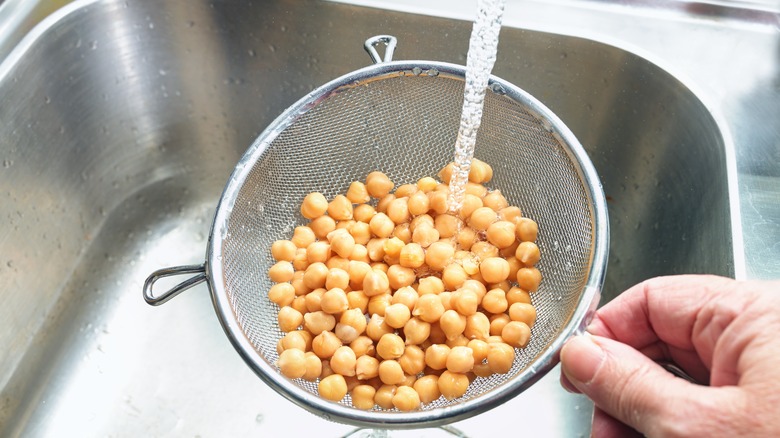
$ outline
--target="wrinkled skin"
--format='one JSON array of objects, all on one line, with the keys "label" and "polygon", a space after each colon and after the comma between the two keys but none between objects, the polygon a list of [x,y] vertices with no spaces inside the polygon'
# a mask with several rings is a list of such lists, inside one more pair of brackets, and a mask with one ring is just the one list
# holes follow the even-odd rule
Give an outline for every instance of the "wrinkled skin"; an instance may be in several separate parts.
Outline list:
[{"label": "wrinkled skin", "polygon": [[[690,275],[654,278],[632,287],[597,312],[586,334],[570,339],[561,351],[562,383],[568,390],[584,393],[595,402],[592,435],[598,437],[655,436],[780,436],[780,281],[737,281],[723,277]],[[701,384],[695,384],[674,376],[658,364],[671,361]]]}]

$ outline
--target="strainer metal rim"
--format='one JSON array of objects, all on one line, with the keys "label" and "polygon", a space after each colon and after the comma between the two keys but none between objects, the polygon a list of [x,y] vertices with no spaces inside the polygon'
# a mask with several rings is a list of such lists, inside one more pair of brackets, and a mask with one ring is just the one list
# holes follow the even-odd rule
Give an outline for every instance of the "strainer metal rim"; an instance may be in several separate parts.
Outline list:
[{"label": "strainer metal rim", "polygon": [[410,60],[379,63],[348,73],[325,84],[303,97],[287,109],[264,130],[247,150],[234,169],[221,196],[213,221],[207,249],[205,268],[214,307],[222,327],[239,354],[254,372],[267,384],[290,401],[325,419],[366,427],[398,428],[431,427],[458,421],[485,411],[504,403],[529,387],[557,365],[561,348],[569,337],[583,332],[597,307],[606,271],[609,241],[609,231],[606,200],[598,175],[586,152],[574,135],[553,112],[528,93],[509,82],[491,75],[488,88],[522,104],[548,128],[563,144],[567,145],[571,160],[585,184],[586,193],[593,217],[592,250],[587,280],[576,307],[560,334],[538,358],[516,376],[500,386],[456,405],[424,411],[406,412],[386,412],[364,411],[328,401],[301,388],[282,375],[257,352],[237,321],[226,288],[221,262],[223,246],[232,209],[238,195],[253,166],[272,141],[299,117],[331,94],[383,76],[404,74],[418,68],[424,73],[451,75],[457,78],[465,78],[465,66],[443,62]]}]

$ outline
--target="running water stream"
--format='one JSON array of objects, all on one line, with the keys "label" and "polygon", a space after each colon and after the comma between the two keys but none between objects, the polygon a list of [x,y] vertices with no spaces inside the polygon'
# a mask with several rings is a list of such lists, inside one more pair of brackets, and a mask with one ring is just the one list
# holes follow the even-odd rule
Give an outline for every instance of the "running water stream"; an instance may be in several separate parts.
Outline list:
[{"label": "running water stream", "polygon": [[454,161],[455,165],[449,185],[450,190],[447,202],[450,213],[457,213],[462,205],[469,172],[475,149],[477,133],[481,122],[484,100],[489,77],[496,59],[498,39],[504,7],[504,0],[478,0],[477,14],[471,34],[467,58],[464,98],[459,129],[455,147]]}]

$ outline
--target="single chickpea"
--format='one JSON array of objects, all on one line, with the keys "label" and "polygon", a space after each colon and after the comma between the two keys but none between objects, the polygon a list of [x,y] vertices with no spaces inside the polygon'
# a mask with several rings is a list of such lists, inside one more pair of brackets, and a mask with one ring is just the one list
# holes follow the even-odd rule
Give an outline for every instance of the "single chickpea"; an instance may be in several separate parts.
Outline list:
[{"label": "single chickpea", "polygon": [[[330,270],[337,269],[347,272],[350,260],[351,259],[341,257],[336,255],[337,256],[333,256],[325,262],[326,265]],[[348,285],[348,273],[347,276],[347,283],[344,288]],[[327,278],[326,283],[327,285]]]},{"label": "single chickpea", "polygon": [[517,272],[523,267],[523,263],[513,256],[505,257],[509,266],[509,274],[508,279],[515,280],[517,276]]},{"label": "single chickpea", "polygon": [[505,374],[509,372],[513,364],[515,357],[515,350],[509,345],[503,342],[489,343],[489,349],[487,358],[487,362],[491,371],[497,374]]},{"label": "single chickpea", "polygon": [[487,229],[486,234],[488,241],[499,249],[508,247],[516,242],[515,231],[515,224],[509,221],[499,220],[489,225]]},{"label": "single chickpea", "polygon": [[447,339],[445,343],[445,344],[451,348],[462,346],[464,347],[468,345],[469,339],[464,336],[466,335],[460,334],[451,339]]},{"label": "single chickpea", "polygon": [[341,289],[347,289],[349,286],[349,281],[350,277],[348,272],[342,269],[338,268],[331,268],[326,276],[325,287],[328,290],[336,288]]},{"label": "single chickpea", "polygon": [[362,310],[361,309],[353,308],[343,312],[335,328],[335,335],[344,343],[350,343],[356,339],[365,332],[367,322]]},{"label": "single chickpea", "polygon": [[410,319],[403,328],[403,332],[406,339],[406,346],[418,345],[427,340],[430,335],[431,324],[415,317]]},{"label": "single chickpea", "polygon": [[531,219],[527,218],[518,218],[516,225],[516,235],[519,240],[526,242],[535,242],[537,238],[538,232],[538,224]]},{"label": "single chickpea", "polygon": [[399,386],[397,389],[395,394],[392,399],[392,404],[400,411],[408,412],[419,408],[421,403],[420,398],[416,390],[408,386]]},{"label": "single chickpea", "polygon": [[396,199],[395,195],[391,193],[379,199],[377,203],[376,210],[377,212],[387,214],[387,210],[391,202]]},{"label": "single chickpea", "polygon": [[427,195],[429,203],[429,209],[439,215],[447,213],[449,209],[447,201],[448,194],[446,192],[437,190],[428,193]]},{"label": "single chickpea", "polygon": [[392,299],[392,304],[402,304],[411,310],[413,309],[419,296],[417,292],[413,286],[406,286],[396,290],[393,294]]},{"label": "single chickpea", "polygon": [[300,210],[302,215],[307,219],[313,219],[322,216],[327,211],[328,205],[328,201],[322,193],[312,192],[304,197]]},{"label": "single chickpea", "polygon": [[451,348],[450,354],[448,356],[446,362],[446,369],[452,372],[464,374],[469,372],[473,369],[474,363],[473,351],[468,346],[456,346]]},{"label": "single chickpea", "polygon": [[298,349],[288,349],[281,353],[277,362],[280,372],[286,377],[294,379],[303,377],[306,373],[306,369],[305,352]]},{"label": "single chickpea", "polygon": [[320,396],[328,400],[337,402],[342,400],[348,391],[347,383],[343,375],[337,374],[332,374],[319,381],[318,390]]},{"label": "single chickpea", "polygon": [[378,213],[372,217],[369,223],[370,231],[376,236],[381,238],[385,238],[390,237],[394,229],[395,225],[391,219],[387,215],[383,213]]},{"label": "single chickpea", "polygon": [[316,262],[309,265],[303,275],[303,284],[311,290],[324,287],[329,270],[325,264],[321,262]]},{"label": "single chickpea", "polygon": [[309,227],[311,228],[315,235],[319,239],[326,239],[327,234],[335,230],[336,228],[336,222],[332,217],[325,215],[326,216],[321,216],[313,220],[309,223]]},{"label": "single chickpea", "polygon": [[335,328],[336,322],[335,317],[322,311],[317,311],[313,312],[310,312],[303,315],[304,326],[306,330],[315,336]]},{"label": "single chickpea", "polygon": [[369,298],[367,313],[371,314],[375,314],[381,316],[385,318],[386,310],[392,303],[392,295],[389,293],[383,293],[385,294],[376,295]]},{"label": "single chickpea", "polygon": [[423,321],[431,323],[438,321],[445,310],[438,295],[431,294],[420,295],[412,312],[413,316],[419,317]]},{"label": "single chickpea", "polygon": [[506,298],[506,294],[503,290],[499,289],[492,289],[487,292],[481,303],[482,307],[487,311],[494,314],[501,313],[505,312],[508,308],[508,302]]},{"label": "single chickpea", "polygon": [[509,206],[508,202],[499,190],[494,190],[487,194],[483,198],[483,202],[485,206],[490,208],[497,212]]},{"label": "single chickpea", "polygon": [[440,238],[449,238],[455,236],[464,226],[463,221],[459,217],[449,214],[439,214],[434,219],[434,228],[439,232]]},{"label": "single chickpea", "polygon": [[398,264],[395,264],[390,266],[386,275],[390,286],[393,290],[412,285],[416,279],[416,275],[414,269],[402,266]]},{"label": "single chickpea", "polygon": [[327,211],[328,215],[337,221],[345,221],[353,219],[353,208],[352,203],[345,195],[338,195],[328,204]]},{"label": "single chickpea", "polygon": [[399,363],[395,360],[387,360],[381,361],[379,367],[379,377],[384,384],[391,385],[397,385],[403,383],[405,380],[405,375]]},{"label": "single chickpea", "polygon": [[439,171],[437,175],[441,181],[445,184],[449,184],[450,181],[455,168],[454,162],[450,162],[443,168]]},{"label": "single chickpea", "polygon": [[511,321],[506,324],[502,330],[501,336],[504,341],[512,347],[521,348],[525,348],[528,344],[531,334],[531,330],[529,326],[523,322],[519,321]]},{"label": "single chickpea", "polygon": [[486,231],[491,224],[497,221],[497,216],[496,212],[492,209],[488,207],[480,207],[473,211],[469,219],[469,225],[476,230],[481,231]]},{"label": "single chickpea", "polygon": [[531,304],[531,298],[529,292],[522,289],[522,288],[516,286],[511,288],[506,292],[506,296],[509,307],[510,306],[516,303],[524,303]]},{"label": "single chickpea", "polygon": [[434,220],[432,216],[428,214],[423,214],[418,216],[411,220],[409,224],[410,231],[414,232],[419,226],[424,225],[433,227],[434,224]]},{"label": "single chickpea", "polygon": [[433,190],[438,184],[438,183],[434,178],[430,177],[422,177],[417,182],[417,187],[419,191],[426,193]]},{"label": "single chickpea", "polygon": [[269,300],[273,302],[281,307],[289,306],[292,302],[295,297],[295,290],[291,283],[279,283],[274,285],[269,289],[268,296]]},{"label": "single chickpea", "polygon": [[349,309],[356,309],[361,311],[361,313],[366,313],[368,308],[368,304],[370,299],[364,294],[362,290],[355,290],[347,293],[347,298],[349,305]]},{"label": "single chickpea", "polygon": [[370,196],[376,198],[380,198],[388,194],[394,188],[394,183],[383,173],[379,171],[373,171],[367,175],[365,186]]},{"label": "single chickpea", "polygon": [[295,330],[300,326],[303,321],[304,317],[299,311],[289,306],[285,306],[280,309],[277,316],[278,324],[280,329],[284,332],[289,332]]},{"label": "single chickpea", "polygon": [[420,296],[427,294],[432,294],[437,295],[445,290],[444,284],[440,278],[432,276],[420,278],[418,284],[417,291]]},{"label": "single chickpea", "polygon": [[408,197],[402,197],[396,194],[397,197],[392,201],[389,204],[387,208],[387,216],[392,220],[394,224],[399,224],[409,222],[410,218],[410,214],[408,206]]},{"label": "single chickpea", "polygon": [[318,263],[326,263],[331,256],[331,248],[330,244],[326,241],[316,241],[309,245],[306,250],[307,252],[307,259],[309,264]]},{"label": "single chickpea", "polygon": [[488,283],[498,283],[507,279],[509,272],[509,265],[507,261],[499,257],[490,257],[483,260],[480,264],[480,273],[483,279]]},{"label": "single chickpea", "polygon": [[327,290],[323,288],[318,288],[306,294],[304,297],[306,308],[306,312],[313,312],[322,310],[321,304],[322,298],[324,294]]},{"label": "single chickpea", "polygon": [[328,331],[324,331],[312,339],[312,350],[316,355],[322,359],[330,359],[337,349],[342,346],[342,341],[332,332]]},{"label": "single chickpea", "polygon": [[307,351],[311,344],[312,339],[311,335],[304,331],[300,330],[296,330],[287,333],[281,340],[283,350],[292,349],[298,349],[302,351]]},{"label": "single chickpea", "polygon": [[425,350],[425,364],[429,367],[435,370],[441,370],[446,368],[446,364],[447,358],[450,353],[450,347],[444,344],[433,344]]},{"label": "single chickpea", "polygon": [[428,248],[425,257],[425,261],[429,268],[436,271],[441,271],[446,265],[450,263],[455,251],[453,247],[450,243],[440,241],[431,244]]},{"label": "single chickpea", "polygon": [[376,213],[376,211],[374,207],[368,204],[361,204],[353,208],[353,218],[357,221],[364,223],[369,223],[370,221]]},{"label": "single chickpea", "polygon": [[[348,230],[348,232],[354,242],[355,246],[352,247],[352,251],[345,257],[354,259],[356,256],[355,249],[359,244],[364,246],[371,240],[371,233],[369,224],[364,222],[355,222]],[[339,248],[338,249],[345,253],[349,248],[350,240],[345,240],[339,243],[344,246]],[[336,247],[333,251],[337,251]]]},{"label": "single chickpea", "polygon": [[445,267],[442,273],[442,281],[444,282],[446,289],[451,290],[459,288],[469,277],[462,265],[457,263],[451,263]]},{"label": "single chickpea", "polygon": [[402,223],[397,225],[394,229],[392,236],[397,238],[401,240],[405,244],[411,243],[412,237],[412,233],[409,227],[409,223]]},{"label": "single chickpea", "polygon": [[445,312],[448,310],[453,310],[453,307],[451,301],[452,292],[448,291],[444,291],[439,294],[439,297],[445,310]]},{"label": "single chickpea", "polygon": [[392,403],[392,399],[396,392],[398,388],[394,385],[382,385],[376,392],[374,399],[376,405],[384,409],[391,409],[395,406]]},{"label": "single chickpea", "polygon": [[424,350],[432,344],[443,344],[447,341],[446,335],[440,326],[439,321],[431,324],[429,337],[421,346]]},{"label": "single chickpea", "polygon": [[467,391],[469,384],[469,379],[465,374],[455,373],[448,370],[442,373],[437,380],[439,391],[447,400],[451,400],[463,396]]},{"label": "single chickpea", "polygon": [[522,322],[526,324],[531,328],[535,322],[536,318],[536,311],[535,307],[531,304],[523,303],[513,303],[509,308],[509,316],[512,321],[518,321]]},{"label": "single chickpea", "polygon": [[377,390],[372,386],[363,384],[364,385],[359,385],[352,389],[351,396],[352,406],[362,410],[371,410],[375,405],[374,398]]},{"label": "single chickpea", "polygon": [[385,322],[392,327],[398,329],[402,329],[411,318],[411,311],[406,305],[400,303],[396,304],[392,304],[385,309]]},{"label": "single chickpea", "polygon": [[490,334],[490,322],[487,316],[484,313],[478,312],[472,315],[466,317],[466,326],[464,330],[464,335],[468,340],[475,339],[486,340]]},{"label": "single chickpea", "polygon": [[355,223],[355,221],[351,219],[347,219],[343,220],[337,220],[336,226],[336,230],[342,230],[349,231],[349,230]]},{"label": "single chickpea", "polygon": [[376,346],[376,351],[379,356],[384,359],[397,359],[403,354],[405,346],[403,339],[399,336],[393,333],[387,333],[381,337]]},{"label": "single chickpea", "polygon": [[285,261],[292,262],[294,258],[297,248],[293,242],[289,240],[278,240],[272,243],[271,252],[274,259],[278,261]]},{"label": "single chickpea", "polygon": [[319,377],[321,379],[329,376],[334,374],[334,373],[331,368],[328,360],[324,360],[317,358],[320,360],[321,364],[321,373]]},{"label": "single chickpea", "polygon": [[492,179],[493,173],[492,167],[487,163],[476,158],[473,158],[471,164],[469,171],[468,180],[472,182],[479,183],[483,183],[488,182]]},{"label": "single chickpea", "polygon": [[368,380],[375,377],[379,376],[379,360],[374,357],[366,355],[363,355],[356,358],[356,364],[355,369],[356,375],[359,380]]},{"label": "single chickpea", "polygon": [[393,333],[394,329],[388,325],[387,325],[382,316],[373,313],[367,324],[365,334],[371,339],[375,341],[379,341],[383,335],[389,333]]},{"label": "single chickpea", "polygon": [[453,339],[462,334],[466,326],[466,317],[455,310],[447,310],[442,315],[438,323],[448,339]]},{"label": "single chickpea", "polygon": [[350,344],[350,348],[352,348],[358,358],[364,355],[373,357],[375,354],[375,348],[374,341],[366,335],[360,335],[354,340]]},{"label": "single chickpea", "polygon": [[517,275],[517,282],[519,287],[528,291],[529,292],[533,292],[537,290],[542,279],[542,275],[538,269],[534,267],[525,267],[518,270]]},{"label": "single chickpea", "polygon": [[484,206],[481,198],[472,194],[464,194],[463,201],[459,212],[459,217],[464,220],[469,220],[474,211]]},{"label": "single chickpea", "polygon": [[486,294],[487,290],[485,284],[480,281],[472,279],[468,279],[470,280],[465,281],[461,288],[468,289],[476,293],[480,302]]},{"label": "single chickpea", "polygon": [[470,250],[475,255],[478,260],[482,261],[488,258],[494,257],[498,257],[499,251],[497,247],[486,241],[478,241],[473,244]]},{"label": "single chickpea", "polygon": [[521,261],[524,265],[530,267],[535,265],[539,262],[540,258],[540,251],[538,246],[533,242],[526,241],[519,244],[515,253],[515,257]]},{"label": "single chickpea", "polygon": [[399,254],[399,261],[401,266],[409,268],[418,268],[423,265],[425,258],[425,254],[422,246],[417,243],[407,243],[401,250]]},{"label": "single chickpea", "polygon": [[440,239],[439,231],[435,229],[432,225],[422,224],[416,227],[412,233],[412,242],[419,244],[423,248],[427,248],[431,245],[436,242]]},{"label": "single chickpea", "polygon": [[517,224],[518,220],[522,218],[522,213],[519,207],[515,206],[508,206],[498,211],[499,219],[503,221],[508,221],[514,224]]},{"label": "single chickpea", "polygon": [[500,336],[504,326],[511,320],[507,314],[501,313],[494,316],[490,318],[490,322],[489,331],[490,336]]},{"label": "single chickpea", "polygon": [[478,294],[469,288],[464,289],[462,288],[453,293],[451,300],[451,304],[458,313],[464,316],[469,316],[475,314],[480,303]]},{"label": "single chickpea", "polygon": [[468,251],[473,247],[474,243],[478,241],[478,237],[474,229],[467,227],[463,227],[457,235],[456,238],[458,245],[462,250]]},{"label": "single chickpea", "polygon": [[345,229],[338,229],[328,233],[327,238],[329,242],[329,246],[331,251],[336,253],[339,257],[347,258],[351,255],[356,243],[354,237]]},{"label": "single chickpea", "polygon": [[304,271],[309,265],[307,253],[306,248],[297,248],[296,253],[292,262],[293,266],[296,271]]},{"label": "single chickpea", "polygon": [[319,378],[322,373],[322,360],[312,352],[309,351],[305,353],[304,363],[305,361],[305,374],[301,377],[308,381],[314,381]]},{"label": "single chickpea", "polygon": [[296,296],[293,300],[293,302],[289,306],[296,310],[302,314],[305,314],[307,311],[306,307],[305,298],[304,296]]},{"label": "single chickpea", "polygon": [[365,274],[363,282],[363,292],[369,297],[371,297],[383,294],[388,293],[390,289],[389,277],[383,272],[375,270],[371,270]]},{"label": "single chickpea", "polygon": [[294,229],[293,236],[291,240],[297,248],[305,248],[307,247],[316,240],[316,236],[314,232],[310,227],[306,226],[299,226]]},{"label": "single chickpea", "polygon": [[372,262],[371,265],[372,270],[379,271],[384,272],[386,275],[389,269],[389,265],[387,263],[383,262]]},{"label": "single chickpea", "polygon": [[417,191],[411,195],[408,200],[408,211],[412,216],[416,216],[424,214],[428,212],[430,208],[430,202],[426,192],[421,191]]},{"label": "single chickpea", "polygon": [[333,371],[346,377],[355,376],[356,362],[357,359],[353,350],[347,346],[341,346],[335,350],[330,360],[330,366]]},{"label": "single chickpea", "polygon": [[389,258],[399,258],[401,251],[405,245],[403,241],[396,237],[386,238],[383,245],[385,254],[385,259]]},{"label": "single chickpea", "polygon": [[354,290],[363,290],[363,282],[367,273],[371,272],[371,266],[365,262],[352,260],[349,264],[348,271],[350,279],[350,287]]},{"label": "single chickpea", "polygon": [[362,244],[356,243],[352,253],[348,259],[350,262],[355,261],[367,263],[372,262],[368,254],[368,251],[366,246]]},{"label": "single chickpea", "polygon": [[476,183],[471,182],[467,182],[465,189],[466,194],[471,194],[483,198],[487,195],[488,189],[484,185]]},{"label": "single chickpea", "polygon": [[483,363],[476,363],[472,371],[476,377],[489,377],[494,373],[490,369],[488,364],[485,362]]},{"label": "single chickpea", "polygon": [[482,340],[477,339],[473,339],[468,342],[467,347],[471,349],[475,364],[481,363],[486,359],[489,350],[489,346],[487,342]]},{"label": "single chickpea", "polygon": [[295,270],[291,262],[287,261],[279,261],[273,265],[269,268],[268,273],[269,278],[274,282],[279,283],[287,282],[292,280]]},{"label": "single chickpea", "polygon": [[438,388],[438,376],[434,375],[426,375],[416,380],[413,386],[415,390],[418,394],[422,403],[429,403],[439,398],[441,394]]},{"label": "single chickpea", "polygon": [[411,345],[406,347],[403,354],[397,359],[400,365],[406,375],[416,375],[424,371],[425,365],[425,359],[424,361],[425,353],[421,348],[415,345]]},{"label": "single chickpea", "polygon": [[367,203],[370,199],[366,186],[361,182],[355,181],[350,184],[346,194],[346,197],[351,203],[356,204],[363,204]]}]

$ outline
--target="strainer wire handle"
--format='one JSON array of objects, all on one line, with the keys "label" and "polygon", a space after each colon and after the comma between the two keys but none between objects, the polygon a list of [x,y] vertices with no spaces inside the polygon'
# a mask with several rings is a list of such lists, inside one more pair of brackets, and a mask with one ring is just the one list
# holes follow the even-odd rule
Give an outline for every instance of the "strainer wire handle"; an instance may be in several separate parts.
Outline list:
[{"label": "strainer wire handle", "polygon": [[[364,47],[375,64],[379,64],[385,62],[391,62],[392,60],[397,41],[396,37],[389,35],[378,35],[367,39],[364,44]],[[384,60],[379,54],[376,48],[380,44],[386,44]]]},{"label": "strainer wire handle", "polygon": [[[191,265],[173,267],[160,269],[152,273],[145,281],[143,291],[143,295],[146,302],[151,305],[157,306],[165,303],[182,292],[194,286],[207,280],[205,264]],[[153,292],[153,286],[159,279],[172,276],[185,275],[187,274],[195,274],[195,275],[181,282],[157,296]]]}]

